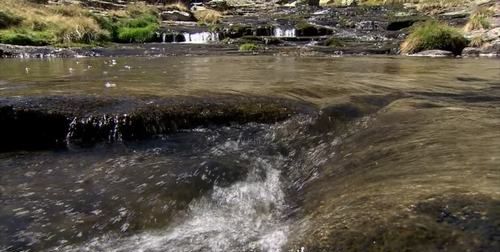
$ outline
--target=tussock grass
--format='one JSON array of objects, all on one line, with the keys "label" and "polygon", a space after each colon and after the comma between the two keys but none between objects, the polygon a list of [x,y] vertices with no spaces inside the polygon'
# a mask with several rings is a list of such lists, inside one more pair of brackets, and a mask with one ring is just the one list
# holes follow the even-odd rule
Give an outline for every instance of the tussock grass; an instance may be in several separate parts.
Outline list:
[{"label": "tussock grass", "polygon": [[426,22],[415,25],[412,29],[410,34],[401,45],[400,49],[402,53],[414,53],[425,50],[438,49],[451,51],[456,55],[460,54],[464,47],[469,43],[460,31],[443,23],[433,20],[431,20]]},{"label": "tussock grass", "polygon": [[106,15],[91,12],[79,5],[42,5],[33,3],[27,0],[0,0],[0,43],[4,43],[20,45],[50,45],[67,46],[85,44],[97,44],[109,41],[122,42],[148,42],[154,37],[160,22],[157,9],[143,3],[135,3],[128,5],[126,9],[112,12]]},{"label": "tussock grass", "polygon": [[489,29],[491,25],[488,20],[493,14],[494,16],[494,11],[488,8],[480,8],[473,12],[469,18],[468,22],[467,23],[464,27],[464,31],[469,32],[474,30]]},{"label": "tussock grass", "polygon": [[486,41],[483,36],[476,36],[472,38],[471,38],[469,42],[469,46],[474,47],[479,47],[483,46],[486,42]]},{"label": "tussock grass", "polygon": [[251,43],[246,43],[241,45],[240,44],[239,51],[242,52],[250,52],[258,50],[259,47],[255,44]]},{"label": "tussock grass", "polygon": [[203,10],[198,10],[194,12],[194,15],[197,20],[202,23],[209,24],[215,24],[219,22],[222,17],[222,14],[218,11],[210,9],[201,9]]},{"label": "tussock grass", "polygon": [[165,5],[164,8],[170,10],[176,10],[185,12],[189,12],[190,11],[188,7],[183,3],[179,1],[179,2],[168,4]]},{"label": "tussock grass", "polygon": [[140,3],[136,3],[128,6],[124,13],[115,13],[114,23],[106,26],[111,26],[111,31],[113,35],[113,40],[117,42],[137,42],[139,43],[148,42],[152,39],[159,28],[160,21],[158,15],[158,11],[156,8]]},{"label": "tussock grass", "polygon": [[9,26],[0,30],[0,43],[6,43],[24,45],[87,43],[94,43],[109,35],[107,31],[103,30],[95,20],[90,16],[88,11],[78,6],[52,6],[48,7],[23,0],[2,0],[0,3],[0,8],[3,12],[19,17],[17,22],[11,22]]}]

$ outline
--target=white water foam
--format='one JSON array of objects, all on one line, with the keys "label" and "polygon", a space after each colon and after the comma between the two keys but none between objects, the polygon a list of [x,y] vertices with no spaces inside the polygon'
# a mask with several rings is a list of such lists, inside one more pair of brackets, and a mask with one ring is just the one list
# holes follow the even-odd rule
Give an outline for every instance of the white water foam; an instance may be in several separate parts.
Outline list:
[{"label": "white water foam", "polygon": [[274,27],[273,35],[276,37],[296,37],[296,30],[294,28],[286,29],[278,27],[276,27],[275,29]]},{"label": "white water foam", "polygon": [[206,43],[219,41],[219,35],[218,33],[208,32],[200,32],[198,33],[183,33],[185,40],[184,44],[185,43],[202,44]]},{"label": "white water foam", "polygon": [[238,251],[259,251],[278,252],[287,240],[288,227],[283,221],[282,215],[285,208],[285,196],[281,187],[279,167],[284,164],[280,157],[274,157],[269,160],[258,157],[248,157],[243,153],[242,158],[247,158],[251,163],[252,169],[245,180],[235,183],[228,187],[221,187],[215,186],[212,192],[198,200],[193,201],[190,205],[188,212],[188,217],[179,224],[163,231],[153,232],[146,232],[123,239],[105,238],[98,238],[78,248],[64,248],[65,251],[114,251],[118,252],[133,251]]}]

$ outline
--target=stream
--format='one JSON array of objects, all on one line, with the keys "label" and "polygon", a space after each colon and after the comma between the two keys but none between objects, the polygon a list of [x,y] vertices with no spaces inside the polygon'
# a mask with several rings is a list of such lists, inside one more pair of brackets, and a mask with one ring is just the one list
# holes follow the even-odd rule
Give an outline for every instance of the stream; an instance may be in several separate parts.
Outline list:
[{"label": "stream", "polygon": [[[0,123],[2,142],[0,151],[0,251],[334,251],[500,251],[500,62],[496,59],[439,59],[403,57],[372,57],[176,56],[172,57],[139,57],[48,59],[0,59]],[[293,36],[293,31],[279,30],[280,36]],[[56,144],[48,146],[38,144],[51,138]],[[32,135],[41,135],[40,139],[32,139]]]}]

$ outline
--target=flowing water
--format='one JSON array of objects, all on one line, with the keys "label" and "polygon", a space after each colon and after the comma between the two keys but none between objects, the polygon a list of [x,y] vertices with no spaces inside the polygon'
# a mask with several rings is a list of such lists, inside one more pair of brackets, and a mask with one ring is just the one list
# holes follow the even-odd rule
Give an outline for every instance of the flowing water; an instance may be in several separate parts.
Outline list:
[{"label": "flowing water", "polygon": [[7,59],[0,61],[0,98],[5,101],[29,97],[210,97],[216,103],[219,95],[289,99],[309,107],[285,120],[273,123],[254,123],[201,126],[142,140],[98,143],[89,148],[70,144],[63,148],[25,151],[17,150],[0,152],[0,251],[376,251],[401,251],[408,248],[418,251],[462,250],[479,251],[498,251],[500,245],[500,61],[487,59],[437,59],[373,57],[317,58],[311,57],[224,56],[220,57],[100,58],[25,60]]}]

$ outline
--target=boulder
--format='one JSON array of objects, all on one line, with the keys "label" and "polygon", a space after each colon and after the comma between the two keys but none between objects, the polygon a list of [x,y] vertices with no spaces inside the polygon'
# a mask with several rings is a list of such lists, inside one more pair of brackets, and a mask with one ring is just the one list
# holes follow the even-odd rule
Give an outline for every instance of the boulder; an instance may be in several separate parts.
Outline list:
[{"label": "boulder", "polygon": [[490,30],[485,33],[485,37],[484,38],[488,41],[496,40],[500,39],[500,27],[497,27]]},{"label": "boulder", "polygon": [[478,57],[481,53],[481,49],[476,47],[465,47],[462,52],[462,56],[467,57]]}]

